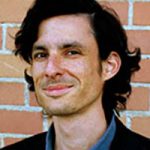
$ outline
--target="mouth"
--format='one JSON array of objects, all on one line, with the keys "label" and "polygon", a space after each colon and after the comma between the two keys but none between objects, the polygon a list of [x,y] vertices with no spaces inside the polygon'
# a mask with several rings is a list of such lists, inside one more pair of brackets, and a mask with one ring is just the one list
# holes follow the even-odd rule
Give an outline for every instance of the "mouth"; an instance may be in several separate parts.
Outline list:
[{"label": "mouth", "polygon": [[58,97],[66,94],[70,92],[73,86],[74,85],[67,85],[59,84],[57,85],[53,85],[47,86],[47,87],[43,89],[46,95],[50,97]]}]

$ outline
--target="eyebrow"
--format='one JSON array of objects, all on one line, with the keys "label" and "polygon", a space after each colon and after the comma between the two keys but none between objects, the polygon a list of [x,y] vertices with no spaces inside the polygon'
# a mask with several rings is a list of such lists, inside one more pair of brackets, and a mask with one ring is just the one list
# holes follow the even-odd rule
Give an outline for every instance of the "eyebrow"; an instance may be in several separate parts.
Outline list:
[{"label": "eyebrow", "polygon": [[[58,43],[58,49],[61,49],[59,50],[63,49],[72,48],[70,47],[75,48],[86,49],[86,47],[80,43],[76,41],[72,42],[68,42],[60,44],[60,46]],[[45,50],[47,50],[47,46],[44,44],[36,44],[34,45],[33,46],[32,51]]]},{"label": "eyebrow", "polygon": [[38,45],[33,45],[32,51],[39,50],[46,50],[45,46],[44,45],[40,45],[36,44]]},{"label": "eyebrow", "polygon": [[64,43],[58,47],[61,49],[63,49],[72,47],[76,47],[80,48],[85,49],[85,45],[84,47],[81,43],[74,41],[76,42],[70,42]]}]

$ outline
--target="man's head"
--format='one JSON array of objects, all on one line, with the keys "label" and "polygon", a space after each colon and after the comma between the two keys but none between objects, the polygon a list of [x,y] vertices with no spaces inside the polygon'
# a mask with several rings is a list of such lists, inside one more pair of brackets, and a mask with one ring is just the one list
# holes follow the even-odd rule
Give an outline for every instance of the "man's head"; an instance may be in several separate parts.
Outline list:
[{"label": "man's head", "polygon": [[[87,54],[92,56],[84,63],[87,64],[90,59],[90,63],[93,61],[93,65],[87,66],[92,68],[82,68],[86,75],[78,78],[86,79],[87,75],[86,72],[93,71],[88,75],[90,82],[86,86],[92,89],[94,89],[93,92],[99,87],[102,92],[103,89],[102,99],[103,107],[107,116],[112,113],[112,109],[117,107],[118,102],[125,105],[126,99],[131,92],[131,88],[130,83],[131,75],[134,71],[139,69],[138,63],[140,59],[139,50],[134,53],[129,52],[127,44],[127,38],[125,33],[117,17],[108,10],[99,5],[98,3],[93,0],[36,0],[36,1],[32,8],[28,12],[27,16],[24,20],[20,30],[17,34],[15,43],[16,45],[16,54],[20,54],[27,62],[34,66],[34,49],[44,48],[36,45],[36,44],[40,37],[45,37],[45,32],[49,33],[53,33],[53,38],[47,34],[47,39],[52,39],[48,42],[52,43],[56,38],[56,46],[58,46],[58,39],[57,32],[54,34],[55,30],[56,32],[55,26],[48,26],[50,20],[54,20],[59,22],[59,25],[57,24],[64,34],[64,37],[72,38],[76,36],[82,37],[77,40],[82,42],[87,40],[91,35],[91,41],[86,43],[90,53]],[[73,22],[78,20],[82,21],[77,25],[77,29],[73,32],[69,30],[69,26],[73,26]],[[30,88],[34,91],[34,86],[31,77],[26,75],[26,79],[30,84]],[[81,35],[80,32],[84,32],[84,29],[89,31],[89,37]],[[36,76],[38,68],[37,67],[33,72],[34,83],[36,87],[37,85],[34,77]],[[60,19],[63,23],[67,20],[68,27],[66,30],[66,24],[63,29]],[[76,66],[71,66],[77,71],[83,65],[81,64]],[[47,82],[48,81],[44,79],[42,87],[45,88]],[[100,85],[96,88],[95,80],[100,81]],[[62,82],[68,81],[69,77],[65,76]],[[76,81],[70,78],[71,82],[73,85],[77,83]],[[73,54],[77,55],[77,51],[71,51],[71,56],[73,52]],[[103,65],[103,62],[105,62],[108,65]],[[88,25],[83,28],[85,23]],[[51,51],[47,50],[49,55]],[[42,57],[46,58],[42,53]],[[70,65],[69,62],[65,66]],[[110,68],[115,68],[115,71]],[[96,43],[91,44],[92,41]],[[98,62],[99,66],[96,66]],[[108,75],[109,71],[111,75]],[[100,78],[102,74],[103,78]],[[69,20],[70,18],[70,24],[68,20]],[[83,26],[81,23],[83,21]],[[61,43],[63,40],[61,38]],[[93,59],[91,62],[91,57]],[[74,65],[76,61],[74,60]],[[89,86],[93,86],[92,88]]]}]

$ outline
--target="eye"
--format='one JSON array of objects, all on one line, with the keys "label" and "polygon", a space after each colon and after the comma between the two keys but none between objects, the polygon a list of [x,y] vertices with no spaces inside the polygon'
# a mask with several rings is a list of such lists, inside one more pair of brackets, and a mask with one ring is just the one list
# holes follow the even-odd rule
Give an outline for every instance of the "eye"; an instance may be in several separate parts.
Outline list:
[{"label": "eye", "polygon": [[79,50],[73,49],[71,50],[67,50],[67,53],[66,51],[65,55],[70,56],[76,56],[81,54]]},{"label": "eye", "polygon": [[36,61],[41,61],[45,60],[48,56],[49,55],[45,52],[36,52],[34,53],[33,51],[32,59]]},{"label": "eye", "polygon": [[68,55],[75,55],[79,54],[79,52],[75,50],[72,50],[68,52]]}]

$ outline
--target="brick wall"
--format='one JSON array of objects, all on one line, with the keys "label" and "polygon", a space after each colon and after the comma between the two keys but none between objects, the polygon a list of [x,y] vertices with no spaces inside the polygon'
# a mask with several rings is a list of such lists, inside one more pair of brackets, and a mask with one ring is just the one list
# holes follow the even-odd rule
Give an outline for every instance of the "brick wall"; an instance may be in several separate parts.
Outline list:
[{"label": "brick wall", "polygon": [[[27,65],[18,58],[13,56],[12,51],[14,48],[13,41],[14,43],[13,37],[19,27],[22,20],[25,15],[27,9],[31,4],[34,0],[0,0],[0,147],[13,143],[34,134],[47,130],[48,124],[48,120],[42,116],[41,109],[37,104],[35,98],[34,93],[30,93],[27,88],[27,85],[24,80],[23,75],[23,70]],[[107,5],[111,6],[117,11],[126,30],[129,38],[129,44],[131,49],[136,46],[142,47],[142,53],[141,70],[137,73],[135,75],[132,81],[133,93],[128,101],[127,110],[121,113],[121,118],[125,125],[135,131],[148,137],[150,137],[150,129],[149,131],[150,120],[150,67],[149,69],[150,63],[150,0],[111,0],[103,2]]]}]

